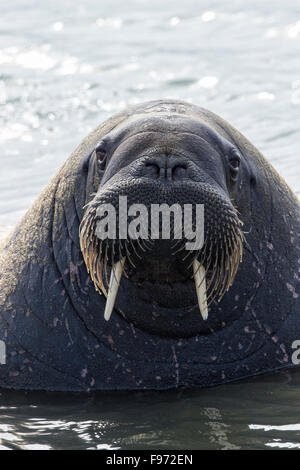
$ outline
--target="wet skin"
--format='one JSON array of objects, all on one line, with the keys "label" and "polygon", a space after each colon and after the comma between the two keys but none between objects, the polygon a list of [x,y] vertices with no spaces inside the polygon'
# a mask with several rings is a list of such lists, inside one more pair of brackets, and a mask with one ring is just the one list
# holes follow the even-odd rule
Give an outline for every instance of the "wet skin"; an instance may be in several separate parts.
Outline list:
[{"label": "wet skin", "polygon": [[[226,122],[206,110],[182,102],[160,101],[136,106],[108,120],[91,134],[69,158],[22,220],[1,250],[0,293],[0,339],[6,342],[8,363],[0,368],[0,386],[7,388],[82,391],[109,389],[164,389],[182,386],[193,387],[209,386],[292,366],[293,341],[300,339],[299,306],[299,204],[296,198],[271,166],[247,140]],[[181,203],[204,204],[206,217],[205,238],[211,242],[198,257],[206,268],[208,281],[216,264],[224,277],[222,249],[227,246],[223,237],[215,235],[241,226],[246,238],[243,244],[243,260],[230,288],[221,299],[217,296],[210,306],[208,319],[204,321],[200,314],[190,263],[192,259],[183,260],[182,252],[173,257],[170,243],[157,241],[138,257],[133,248],[127,253],[124,246],[110,254],[107,269],[125,255],[135,261],[133,268],[127,260],[126,276],[122,276],[114,311],[108,323],[103,319],[106,297],[95,289],[94,281],[88,271],[80,240],[88,211],[105,201],[116,201],[120,194],[128,196],[129,203]]]}]

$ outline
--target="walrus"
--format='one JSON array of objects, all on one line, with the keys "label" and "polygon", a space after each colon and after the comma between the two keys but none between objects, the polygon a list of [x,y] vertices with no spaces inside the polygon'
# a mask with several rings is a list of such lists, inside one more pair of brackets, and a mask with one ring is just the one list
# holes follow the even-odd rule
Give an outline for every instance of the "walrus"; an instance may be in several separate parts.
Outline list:
[{"label": "walrus", "polygon": [[[174,100],[160,100],[132,106],[104,122],[82,142],[66,161],[2,246],[0,257],[0,342],[5,345],[6,359],[0,366],[0,387],[9,389],[85,392],[97,390],[169,389],[179,387],[207,387],[296,366],[294,346],[300,338],[300,303],[299,202],[291,190],[271,165],[249,141],[228,123],[211,112],[191,104]],[[170,239],[162,239],[160,222],[157,238],[122,236],[117,229],[114,238],[101,238],[101,223],[105,216],[98,211],[105,205],[117,206],[121,196],[127,198],[128,207],[149,207],[153,205],[198,205],[204,207],[204,242],[198,250],[187,250],[184,237],[176,238],[174,216],[170,215]],[[121,219],[116,214],[116,224],[120,227]]]}]

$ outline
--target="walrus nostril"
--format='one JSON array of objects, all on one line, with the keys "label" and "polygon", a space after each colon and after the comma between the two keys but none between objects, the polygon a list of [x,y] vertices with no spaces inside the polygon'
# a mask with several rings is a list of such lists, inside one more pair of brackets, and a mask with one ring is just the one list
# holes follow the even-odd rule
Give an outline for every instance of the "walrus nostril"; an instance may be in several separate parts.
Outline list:
[{"label": "walrus nostril", "polygon": [[187,170],[187,166],[184,164],[177,164],[179,165],[175,165],[173,169],[173,174],[171,175],[174,177],[172,178],[177,180],[182,179],[186,177]]},{"label": "walrus nostril", "polygon": [[160,169],[159,165],[154,162],[147,162],[145,166],[146,168],[146,172],[147,176],[149,176],[155,178],[159,178],[160,176]]},{"label": "walrus nostril", "polygon": [[186,177],[187,169],[187,164],[180,161],[175,157],[167,158],[168,157],[153,158],[146,162],[145,166],[146,170],[146,174],[151,177],[169,181],[182,179]]}]

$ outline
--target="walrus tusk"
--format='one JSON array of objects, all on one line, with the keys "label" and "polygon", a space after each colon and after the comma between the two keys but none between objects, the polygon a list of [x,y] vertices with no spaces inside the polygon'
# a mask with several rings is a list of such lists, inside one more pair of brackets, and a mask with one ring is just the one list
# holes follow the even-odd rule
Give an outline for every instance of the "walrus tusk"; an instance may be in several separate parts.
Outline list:
[{"label": "walrus tusk", "polygon": [[104,314],[104,318],[107,322],[110,319],[114,306],[118,291],[123,270],[126,258],[124,256],[121,260],[114,264],[111,270],[110,280],[108,293],[105,310]]},{"label": "walrus tusk", "polygon": [[206,272],[204,267],[195,259],[193,263],[194,278],[196,289],[199,307],[203,320],[207,320],[208,316],[207,296],[206,287]]}]

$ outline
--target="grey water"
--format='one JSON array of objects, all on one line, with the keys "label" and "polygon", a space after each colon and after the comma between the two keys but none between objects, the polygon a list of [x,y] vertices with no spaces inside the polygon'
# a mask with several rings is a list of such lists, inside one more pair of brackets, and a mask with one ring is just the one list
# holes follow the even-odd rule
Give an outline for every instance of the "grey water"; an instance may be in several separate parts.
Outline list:
[{"label": "grey water", "polygon": [[[300,0],[232,0],[228,2],[217,0],[101,0],[43,0],[0,0],[0,238],[8,233],[34,200],[68,155],[86,134],[106,118],[129,104],[160,98],[176,98],[190,101],[219,114],[239,129],[263,152],[299,196],[300,192]],[[300,373],[286,372],[210,389],[162,392],[126,393],[109,393],[83,396],[4,392],[0,394],[0,449],[300,449]]]}]

